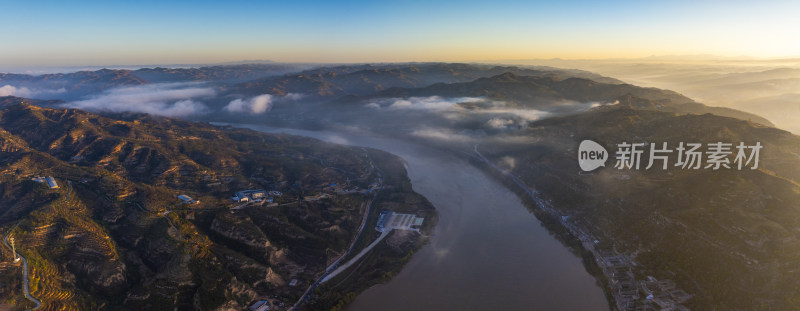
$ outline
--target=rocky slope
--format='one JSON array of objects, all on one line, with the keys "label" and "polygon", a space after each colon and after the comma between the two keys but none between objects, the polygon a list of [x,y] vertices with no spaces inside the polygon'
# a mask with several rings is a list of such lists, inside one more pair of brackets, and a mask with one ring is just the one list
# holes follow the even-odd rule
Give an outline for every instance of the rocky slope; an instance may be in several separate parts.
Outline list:
[{"label": "rocky slope", "polygon": [[[140,115],[121,115],[111,118],[72,109],[49,109],[22,103],[0,108],[0,226],[5,235],[17,223],[12,233],[17,240],[18,250],[31,262],[31,294],[43,301],[43,310],[130,309],[166,310],[181,309],[216,310],[240,310],[256,300],[269,297],[276,307],[289,306],[324,269],[349,246],[362,220],[367,194],[337,194],[329,188],[333,183],[366,189],[378,176],[377,170],[399,160],[374,150],[344,147],[298,137],[262,134],[250,131]],[[276,206],[255,204],[234,210],[230,198],[235,191],[247,189],[267,189],[283,192],[275,198]],[[386,171],[384,189],[414,197],[403,172]],[[23,309],[27,303],[17,288],[0,298]],[[30,178],[40,176],[54,176],[61,188],[50,189]],[[432,213],[431,205],[398,202],[398,206]],[[3,274],[3,281],[17,282],[19,268],[4,267],[16,273]],[[200,202],[196,204],[180,203],[179,194],[188,195]],[[3,262],[11,261],[10,251],[2,251]],[[322,192],[332,195],[320,199]]]}]

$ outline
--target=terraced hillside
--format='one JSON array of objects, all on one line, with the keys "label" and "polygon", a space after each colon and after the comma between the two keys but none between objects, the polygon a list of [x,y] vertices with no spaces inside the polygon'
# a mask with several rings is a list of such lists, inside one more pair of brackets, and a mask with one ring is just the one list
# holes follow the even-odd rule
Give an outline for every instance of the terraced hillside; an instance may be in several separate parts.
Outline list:
[{"label": "terraced hillside", "polygon": [[[403,170],[381,169],[398,167],[397,158],[374,150],[339,146],[287,135],[268,135],[244,130],[138,115],[121,115],[111,118],[71,109],[47,109],[23,103],[0,108],[0,231],[16,238],[19,253],[29,259],[30,293],[42,302],[42,310],[164,309],[241,309],[258,299],[271,298],[276,309],[293,305],[309,284],[349,247],[367,210],[366,201],[374,196],[365,190],[377,183],[387,194],[420,198],[394,203],[391,195],[378,200],[426,215],[434,212],[428,202],[411,191]],[[20,290],[20,266],[8,263],[11,251],[3,250],[3,271],[0,283],[14,286],[0,288],[0,303],[15,305],[17,309],[29,307]],[[273,202],[232,203],[231,198],[236,191],[248,189],[274,190]],[[32,179],[37,176],[54,176],[60,188],[51,188]],[[176,196],[185,194],[200,202],[193,204],[183,202]],[[415,235],[408,241],[413,244],[421,236]]]}]

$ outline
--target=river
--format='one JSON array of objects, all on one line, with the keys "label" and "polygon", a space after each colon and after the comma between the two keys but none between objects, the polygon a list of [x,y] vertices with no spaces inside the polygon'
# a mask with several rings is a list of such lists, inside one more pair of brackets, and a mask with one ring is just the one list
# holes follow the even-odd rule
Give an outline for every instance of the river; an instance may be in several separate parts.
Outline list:
[{"label": "river", "polygon": [[388,283],[374,286],[360,294],[347,310],[352,311],[403,310],[609,310],[605,296],[593,277],[586,272],[580,259],[554,238],[526,208],[515,194],[457,156],[417,144],[389,139],[349,134],[273,128],[253,125],[246,127],[265,132],[277,132],[312,137],[331,142],[376,148],[390,152],[403,158],[407,163],[408,173],[415,191],[423,195],[434,204],[439,214],[439,221],[431,242],[416,253],[402,270]]}]

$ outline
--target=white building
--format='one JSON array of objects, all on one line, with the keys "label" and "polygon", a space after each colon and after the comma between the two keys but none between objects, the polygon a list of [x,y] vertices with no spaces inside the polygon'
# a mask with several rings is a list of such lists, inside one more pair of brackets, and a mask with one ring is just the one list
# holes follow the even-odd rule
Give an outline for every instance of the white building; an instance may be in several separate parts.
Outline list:
[{"label": "white building", "polygon": [[248,308],[248,310],[253,311],[264,311],[269,310],[270,306],[270,305],[267,301],[263,300],[262,300],[255,303]]},{"label": "white building", "polygon": [[239,202],[243,202],[254,201],[259,202],[267,198],[267,192],[264,190],[258,189],[260,190],[247,190],[236,192],[232,200]]},{"label": "white building", "polygon": [[54,189],[59,188],[58,184],[52,176],[47,176],[46,179],[47,184],[50,189]]},{"label": "white building", "polygon": [[186,195],[178,195],[177,197],[183,202],[181,203],[192,204],[198,204],[199,202],[190,197]]}]

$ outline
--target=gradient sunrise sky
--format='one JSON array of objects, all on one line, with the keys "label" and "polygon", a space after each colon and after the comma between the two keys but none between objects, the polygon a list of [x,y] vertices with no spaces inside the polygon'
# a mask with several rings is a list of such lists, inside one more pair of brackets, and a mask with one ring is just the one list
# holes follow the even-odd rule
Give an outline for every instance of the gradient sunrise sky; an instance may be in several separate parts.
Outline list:
[{"label": "gradient sunrise sky", "polygon": [[30,66],[192,64],[257,59],[293,62],[467,61],[548,58],[624,58],[654,55],[711,54],[727,56],[782,57],[800,57],[800,1],[467,1],[285,1],[46,1],[0,1],[0,66]]}]

